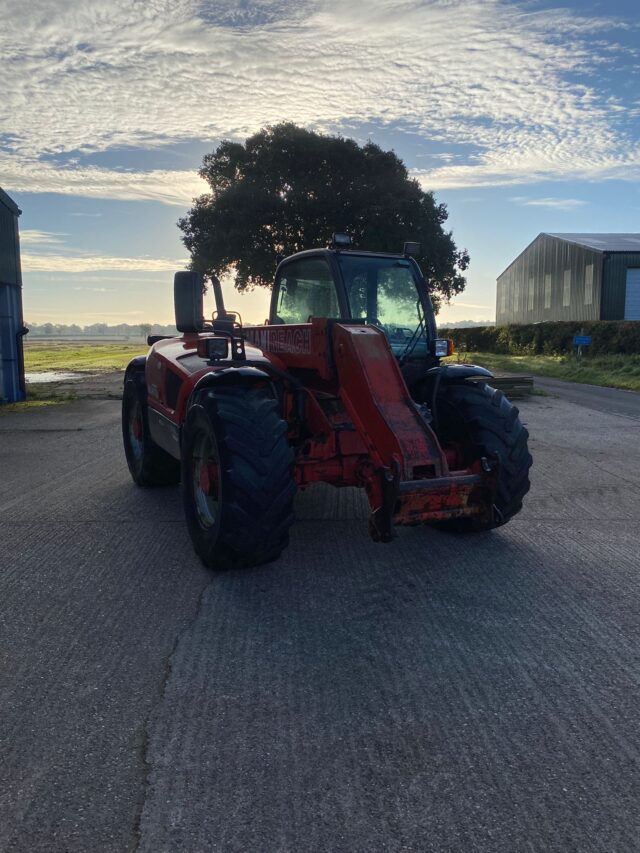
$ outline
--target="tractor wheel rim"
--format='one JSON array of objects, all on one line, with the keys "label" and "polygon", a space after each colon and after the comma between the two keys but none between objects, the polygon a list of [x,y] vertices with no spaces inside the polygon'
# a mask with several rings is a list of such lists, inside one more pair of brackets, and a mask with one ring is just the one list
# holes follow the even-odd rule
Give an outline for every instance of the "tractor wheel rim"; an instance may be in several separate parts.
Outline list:
[{"label": "tractor wheel rim", "polygon": [[216,446],[214,442],[210,436],[202,433],[195,443],[192,461],[192,481],[194,500],[199,521],[202,527],[209,528],[215,525],[218,517],[220,500],[220,469]]},{"label": "tractor wheel rim", "polygon": [[130,445],[135,459],[138,461],[142,458],[144,449],[144,433],[142,417],[142,410],[139,401],[136,400],[131,407],[128,421]]}]

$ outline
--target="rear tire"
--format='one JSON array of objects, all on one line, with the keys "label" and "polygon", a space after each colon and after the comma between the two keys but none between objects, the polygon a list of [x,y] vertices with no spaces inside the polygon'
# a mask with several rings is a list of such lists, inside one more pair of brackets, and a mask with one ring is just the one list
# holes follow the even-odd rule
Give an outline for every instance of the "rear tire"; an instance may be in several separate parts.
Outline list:
[{"label": "rear tire", "polygon": [[183,433],[182,450],[182,479],[184,508],[188,528],[194,547],[204,564],[210,568],[223,569],[258,565],[276,559],[288,544],[290,526],[293,520],[292,504],[296,489],[293,474],[294,455],[287,438],[287,426],[280,416],[278,404],[269,391],[242,386],[228,386],[200,393],[189,409]]},{"label": "rear tire", "polygon": [[147,391],[143,376],[135,374],[125,381],[122,405],[122,429],[124,448],[128,466],[133,479],[136,484],[143,487],[172,486],[180,482],[180,463],[156,444],[151,437],[148,420]]},{"label": "rear tire", "polygon": [[493,529],[506,523],[521,510],[523,499],[530,487],[529,475],[532,459],[528,449],[528,432],[520,420],[518,409],[504,396],[503,392],[483,383],[470,382],[460,384],[444,385],[437,398],[438,437],[442,443],[453,441],[463,448],[465,466],[484,456],[490,458],[497,455],[500,467],[494,506],[496,511],[494,521],[480,521],[474,518],[453,519],[435,525],[441,529],[457,532],[478,532]]}]

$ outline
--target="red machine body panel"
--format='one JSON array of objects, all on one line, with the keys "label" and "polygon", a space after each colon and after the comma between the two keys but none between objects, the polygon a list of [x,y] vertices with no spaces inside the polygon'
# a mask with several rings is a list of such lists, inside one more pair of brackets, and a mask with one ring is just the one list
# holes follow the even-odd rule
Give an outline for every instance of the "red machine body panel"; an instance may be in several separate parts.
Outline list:
[{"label": "red machine body panel", "polygon": [[352,421],[366,442],[368,451],[375,464],[391,467],[394,460],[399,464],[402,479],[416,479],[415,469],[422,468],[421,476],[425,475],[428,469],[432,476],[441,476],[447,469],[447,463],[435,436],[412,400],[397,362],[383,333],[373,326],[353,326],[335,325],[333,337],[333,352],[338,376],[339,394]]},{"label": "red machine body panel", "polygon": [[[199,355],[198,348],[209,338],[219,337],[214,332],[208,333],[199,332],[159,341],[153,345],[147,358],[145,370],[149,406],[177,425],[183,422],[188,401],[198,381],[212,372],[233,368],[237,363],[230,357],[220,360],[213,364],[203,355]],[[266,365],[280,366],[277,357],[266,357],[257,347],[247,346],[245,350],[247,362],[255,366]]]}]

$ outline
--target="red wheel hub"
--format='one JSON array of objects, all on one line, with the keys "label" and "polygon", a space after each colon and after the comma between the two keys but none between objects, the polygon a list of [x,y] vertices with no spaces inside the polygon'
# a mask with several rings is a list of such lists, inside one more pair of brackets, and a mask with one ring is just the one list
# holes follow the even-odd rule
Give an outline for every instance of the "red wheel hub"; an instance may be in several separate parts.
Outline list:
[{"label": "red wheel hub", "polygon": [[199,485],[202,491],[205,495],[210,495],[212,492],[217,493],[218,474],[218,466],[213,462],[203,462],[200,467]]}]

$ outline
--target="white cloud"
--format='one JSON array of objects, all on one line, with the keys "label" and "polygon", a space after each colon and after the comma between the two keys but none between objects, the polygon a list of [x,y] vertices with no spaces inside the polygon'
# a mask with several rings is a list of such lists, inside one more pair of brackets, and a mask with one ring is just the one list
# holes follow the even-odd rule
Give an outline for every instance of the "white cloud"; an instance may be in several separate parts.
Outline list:
[{"label": "white cloud", "polygon": [[68,235],[64,234],[33,229],[25,229],[20,232],[20,241],[22,245],[39,246],[49,247],[53,245],[58,246],[63,245],[66,240],[62,239]]},{"label": "white cloud", "polygon": [[21,258],[23,271],[27,272],[76,273],[102,271],[118,271],[129,272],[140,271],[147,272],[174,271],[185,267],[185,260],[173,259],[132,258],[112,257],[80,256],[72,256],[49,254],[31,254],[27,252],[22,254]]},{"label": "white cloud", "polygon": [[572,211],[587,204],[584,200],[571,198],[558,198],[554,197],[534,198],[522,197],[518,196],[511,199],[514,203],[524,206],[541,207],[565,211]]},{"label": "white cloud", "polygon": [[58,321],[65,324],[74,323],[107,322],[107,321],[122,322],[126,322],[130,318],[134,320],[137,318],[142,318],[145,314],[144,310],[121,311],[122,310],[111,312],[102,310],[93,312],[74,311],[71,319],[68,310],[61,310],[51,309],[45,311],[29,310],[27,315],[27,326],[29,322],[36,323],[53,322]]},{"label": "white cloud", "polygon": [[93,167],[58,167],[46,161],[39,161],[34,157],[20,157],[17,153],[7,157],[0,152],[0,173],[3,178],[3,184],[15,192],[46,192],[82,196],[90,198],[112,198],[124,200],[151,200],[183,207],[191,202],[194,197],[206,191],[208,187],[199,177],[196,172],[157,170],[145,172],[122,171]]},{"label": "white cloud", "polygon": [[444,304],[448,307],[454,308],[474,308],[491,310],[494,306],[483,304],[478,304],[461,301],[454,299],[449,302]]},{"label": "white cloud", "polygon": [[[158,0],[144,4],[120,0],[68,0],[64,4],[46,0],[5,0],[0,44],[3,60],[0,173],[8,190],[36,192],[48,191],[97,197],[142,198],[183,205],[204,188],[194,173],[162,170],[128,172],[70,165],[64,168],[40,160],[43,153],[92,152],[120,146],[153,147],[183,140],[243,136],[266,124],[286,119],[331,131],[354,123],[401,124],[421,136],[428,151],[437,143],[440,166],[415,173],[427,188],[508,184],[572,177],[637,179],[640,175],[640,146],[628,127],[629,107],[598,86],[597,68],[615,64],[628,53],[604,35],[631,25],[555,9],[533,12],[530,4],[500,0],[311,0],[256,0],[250,4],[233,0]],[[446,147],[457,146],[454,160]]]},{"label": "white cloud", "polygon": [[[29,229],[25,229],[20,236],[22,244],[30,248],[20,253],[23,272],[33,273],[68,274],[79,273],[112,272],[172,272],[185,266],[187,262],[183,259],[165,258],[101,256],[79,251],[66,245],[65,234]],[[104,277],[83,276],[83,286],[74,288],[78,290],[89,289],[95,292],[107,292],[108,288],[100,287],[86,288],[86,282],[93,280],[102,281]]]}]

